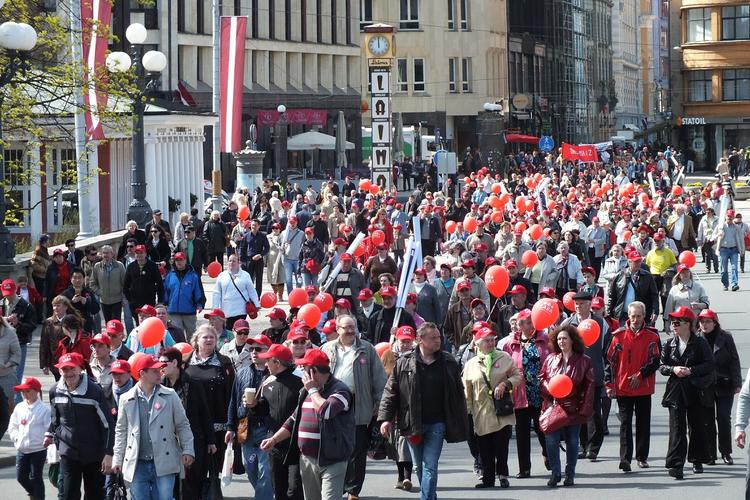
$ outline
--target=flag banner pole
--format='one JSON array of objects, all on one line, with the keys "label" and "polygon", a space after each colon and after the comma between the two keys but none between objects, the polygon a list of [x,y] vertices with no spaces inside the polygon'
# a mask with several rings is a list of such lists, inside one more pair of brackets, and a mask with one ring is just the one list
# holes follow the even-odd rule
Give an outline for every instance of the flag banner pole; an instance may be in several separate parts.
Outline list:
[{"label": "flag banner pole", "polygon": [[[324,285],[320,289],[321,292],[326,291],[332,285],[339,273],[341,269],[341,264],[340,259],[339,261],[330,273],[324,280]],[[359,233],[354,240],[347,249],[347,253],[353,254],[354,250],[361,244],[362,240],[366,237],[364,233]],[[324,273],[328,273],[329,266],[327,264],[321,272],[320,271],[320,276],[325,276]]]}]

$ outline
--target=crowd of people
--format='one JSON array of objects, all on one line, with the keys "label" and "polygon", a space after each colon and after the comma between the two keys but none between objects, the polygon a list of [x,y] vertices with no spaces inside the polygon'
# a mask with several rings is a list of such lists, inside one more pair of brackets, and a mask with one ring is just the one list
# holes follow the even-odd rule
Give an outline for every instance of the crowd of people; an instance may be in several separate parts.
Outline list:
[{"label": "crowd of people", "polygon": [[[33,499],[44,499],[44,461],[55,465],[60,499],[98,499],[126,491],[132,500],[220,498],[221,479],[229,474],[246,474],[257,499],[359,499],[366,478],[368,459],[393,459],[396,488],[412,491],[416,475],[422,500],[436,499],[442,443],[467,442],[480,488],[522,486],[525,478],[546,473],[548,487],[574,486],[580,460],[596,461],[607,435],[619,434],[619,471],[650,468],[652,406],[658,376],[667,381],[660,403],[669,410],[668,476],[680,480],[688,463],[695,475],[719,461],[732,466],[733,438],[741,448],[750,414],[750,385],[743,381],[734,337],[723,328],[697,273],[719,273],[724,290],[738,291],[750,229],[733,205],[734,186],[727,171],[709,184],[691,189],[674,149],[610,150],[604,163],[577,163],[537,152],[510,156],[502,172],[468,161],[465,174],[439,179],[433,165],[420,171],[419,185],[404,196],[364,179],[325,182],[319,191],[267,180],[253,192],[239,187],[223,212],[181,214],[174,230],[157,209],[143,229],[131,220],[118,245],[77,249],[75,239],[50,252],[50,237],[41,236],[27,277],[3,281],[0,333],[0,435],[8,431],[18,450],[18,481]],[[39,369],[56,380],[44,402],[40,380],[24,375],[28,346],[39,342]],[[736,435],[732,435],[731,408],[740,393]],[[613,400],[617,406],[620,428],[608,428]],[[517,450],[517,468],[507,463],[512,439]],[[214,286],[209,298],[203,282]]]}]

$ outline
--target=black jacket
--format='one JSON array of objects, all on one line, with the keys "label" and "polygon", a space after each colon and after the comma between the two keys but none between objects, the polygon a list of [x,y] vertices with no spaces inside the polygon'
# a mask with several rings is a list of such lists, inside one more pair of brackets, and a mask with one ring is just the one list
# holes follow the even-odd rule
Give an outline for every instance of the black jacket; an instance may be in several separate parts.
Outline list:
[{"label": "black jacket", "polygon": [[394,326],[398,327],[406,325],[416,329],[412,315],[403,309],[397,325],[392,325],[395,318],[396,307],[389,309],[383,308],[370,316],[368,324],[367,335],[363,336],[366,340],[375,345],[381,342],[389,342],[391,335],[391,328]]},{"label": "black jacket", "polygon": [[146,234],[142,229],[137,229],[135,233],[131,234],[128,230],[122,237],[118,248],[117,255],[117,259],[120,260],[125,256],[127,250],[126,245],[128,240],[132,238],[136,240],[138,244],[144,244],[146,239]]},{"label": "black jacket", "polygon": [[101,461],[105,455],[113,455],[114,427],[115,423],[109,402],[107,400],[101,387],[87,376],[82,374],[82,383],[86,389],[83,394],[71,395],[61,380],[49,390],[49,399],[52,411],[52,420],[46,435],[53,438],[61,456],[87,464]]},{"label": "black jacket", "polygon": [[[95,322],[94,318],[100,310],[100,304],[94,292],[87,287],[83,286],[81,293],[81,296],[87,299],[85,303],[73,302],[73,306],[79,311],[84,321],[83,327],[85,331],[91,333],[95,332]],[[63,291],[61,295],[65,296],[72,301],[72,300],[75,295],[75,290],[72,285]]]},{"label": "black jacket", "polygon": [[716,333],[712,351],[715,363],[716,387],[716,392],[717,396],[728,396],[733,397],[737,388],[741,388],[743,382],[740,362],[737,349],[732,334],[719,329]]},{"label": "black jacket", "polygon": [[[643,302],[646,307],[646,322],[650,324],[651,318],[659,314],[660,301],[655,281],[650,273],[641,267],[637,272],[634,300]],[[618,319],[627,313],[627,306],[625,303],[626,288],[631,280],[631,275],[629,269],[625,269],[618,274],[609,288],[606,300],[606,315]]]},{"label": "black jacket", "polygon": [[[49,304],[55,296],[55,291],[59,275],[59,266],[53,261],[47,269],[45,280],[45,284],[44,297]],[[69,278],[72,275],[73,265],[67,261],[64,261],[62,265],[68,267]],[[67,288],[69,282],[64,284]]]},{"label": "black jacket", "polygon": [[256,255],[260,255],[264,257],[268,254],[270,247],[266,234],[260,231],[256,235],[249,231],[243,238],[239,246],[239,258],[242,263],[246,263],[253,262],[252,257]]},{"label": "black jacket", "polygon": [[[270,376],[263,381],[263,388],[257,400],[258,404],[249,411],[252,416],[265,417],[266,427],[270,434],[275,433],[285,422],[287,418],[295,412],[300,391],[304,388],[301,378],[294,373],[294,368],[289,368],[275,376]],[[291,443],[289,439],[279,443],[272,449],[271,453],[279,457],[288,456],[289,463],[296,463],[297,457],[287,455]]]},{"label": "black jacket", "polygon": [[[75,251],[74,249],[74,254],[75,266],[81,266],[81,264],[84,258],[84,252],[80,249],[76,249]],[[69,261],[70,250],[66,250],[64,253],[64,257],[66,261]]]},{"label": "black jacket", "polygon": [[128,361],[133,354],[134,354],[132,350],[131,350],[126,346],[124,342],[123,343],[118,352],[117,359],[119,360],[123,360]]},{"label": "black jacket", "polygon": [[162,302],[164,298],[164,290],[163,281],[157,265],[153,261],[147,260],[142,270],[137,261],[132,262],[126,269],[123,292],[131,307],[136,308],[140,307],[146,304],[155,305],[157,301]]},{"label": "black jacket", "polygon": [[[393,371],[386,383],[381,400],[378,415],[378,421],[396,422],[402,436],[422,435],[421,394],[417,363],[423,363],[419,349],[399,358]],[[448,443],[466,441],[468,434],[468,426],[467,411],[463,385],[458,362],[448,353],[441,350],[436,354],[437,358],[435,363],[442,363],[444,370],[445,389],[444,393],[445,439]]]},{"label": "black jacket", "polygon": [[3,311],[3,316],[8,316],[12,314],[16,314],[18,322],[15,328],[18,339],[20,344],[29,344],[31,341],[33,332],[36,328],[36,311],[32,305],[22,297],[18,297],[18,299],[11,311]]},{"label": "black jacket", "polygon": [[[682,355],[678,352],[678,339],[675,335],[667,341],[662,349],[659,370],[661,374],[668,377],[662,402],[664,407],[683,408],[700,404],[706,407],[713,407],[714,384],[715,378],[713,354],[709,345],[705,338],[696,334],[692,334]],[[679,378],[673,373],[673,368],[679,366],[688,367],[692,373],[687,377]]]},{"label": "black jacket", "polygon": [[210,218],[205,224],[203,230],[202,238],[206,244],[207,250],[210,253],[220,253],[225,251],[226,247],[226,238],[229,234],[229,231],[224,223],[215,221]]},{"label": "black jacket", "polygon": [[[203,385],[199,383],[186,374],[184,370],[181,370],[180,375],[173,387],[166,376],[161,383],[166,387],[174,389],[178,396],[179,396],[184,408],[196,443],[216,444],[216,437],[211,420],[207,398]],[[205,453],[196,446],[195,447],[196,452],[201,453]]]}]

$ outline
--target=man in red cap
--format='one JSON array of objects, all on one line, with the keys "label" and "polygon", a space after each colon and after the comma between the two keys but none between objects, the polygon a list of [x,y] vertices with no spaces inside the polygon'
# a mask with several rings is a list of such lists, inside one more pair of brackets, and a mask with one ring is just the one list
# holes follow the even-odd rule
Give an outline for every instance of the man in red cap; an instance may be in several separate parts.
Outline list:
[{"label": "man in red cap", "polygon": [[281,244],[282,260],[285,272],[285,280],[288,295],[294,289],[295,281],[295,277],[299,278],[299,261],[303,243],[305,239],[303,232],[297,227],[298,221],[297,216],[291,215],[288,220],[287,226],[281,233],[280,238]]},{"label": "man in red cap", "polygon": [[457,292],[457,288],[460,283],[466,282],[471,285],[471,296],[475,298],[480,298],[485,304],[488,311],[490,308],[490,297],[485,283],[476,273],[475,261],[472,259],[468,259],[462,263],[464,275],[456,280],[456,286],[453,290],[450,301],[451,306],[456,304],[459,300]]},{"label": "man in red cap", "polygon": [[[36,327],[36,312],[31,304],[25,299],[18,294],[18,288],[15,282],[11,279],[5,279],[0,285],[0,289],[2,293],[2,301],[0,305],[2,308],[2,315],[6,322],[14,328],[21,350],[21,357],[16,368],[16,379],[20,381],[23,377],[28,346],[31,341],[33,333]],[[21,401],[17,397],[16,402]]]},{"label": "man in red cap", "polygon": [[[137,326],[130,334],[127,341],[128,348],[135,353],[142,352],[156,357],[163,348],[173,346],[176,342],[168,330],[164,326],[164,335],[161,341],[154,346],[146,347],[142,346],[140,342],[139,333],[140,326]],[[153,306],[147,304],[136,310],[140,322],[153,317],[157,317],[157,309]]]},{"label": "man in red cap", "polygon": [[220,353],[232,360],[232,362],[236,371],[242,368],[250,365],[251,361],[250,350],[246,348],[250,345],[250,328],[247,320],[242,319],[236,321],[232,328],[234,338],[224,343],[220,349]]},{"label": "man in red cap", "polygon": [[389,342],[392,334],[392,329],[405,325],[415,328],[414,319],[405,309],[401,311],[398,324],[394,324],[395,321],[397,292],[396,287],[385,285],[380,290],[383,301],[383,308],[377,312],[370,316],[367,331],[367,335],[366,339],[374,345],[383,342]]},{"label": "man in red cap", "polygon": [[645,320],[647,325],[653,325],[659,313],[660,307],[660,300],[655,281],[650,272],[643,268],[641,255],[637,251],[633,251],[627,256],[628,262],[627,267],[618,273],[608,288],[606,300],[606,316],[616,318],[622,325],[628,317],[628,304],[634,301],[639,301],[645,304],[646,310]]},{"label": "man in red cap", "polygon": [[106,333],[101,333],[94,336],[91,340],[91,348],[93,352],[89,364],[92,373],[96,382],[103,388],[112,384],[111,373],[110,375],[111,364],[117,359],[110,354],[111,345],[111,341],[109,337]]},{"label": "man in red cap", "polygon": [[361,290],[366,287],[364,276],[357,268],[353,267],[353,256],[347,252],[340,255],[339,261],[341,266],[339,272],[335,277],[328,290],[336,301],[342,299],[350,301],[352,313],[356,314],[359,310],[360,304],[357,298]]},{"label": "man in red cap", "polygon": [[305,389],[300,396],[300,403],[292,414],[275,434],[261,443],[261,449],[268,451],[291,438],[296,442],[300,452],[300,465],[303,488],[305,499],[340,500],[344,487],[348,460],[354,450],[355,438],[355,413],[351,407],[353,397],[347,385],[332,376],[329,357],[319,349],[309,349],[303,358],[296,360],[296,364],[304,368],[302,380]]},{"label": "man in red cap", "polygon": [[157,302],[163,302],[164,296],[164,289],[163,280],[159,271],[157,264],[147,258],[147,253],[145,245],[139,245],[135,247],[136,260],[127,266],[125,276],[123,287],[123,293],[127,300],[132,313],[137,325],[140,323],[136,316],[137,309],[145,305],[149,305],[154,306]]},{"label": "man in red cap", "polygon": [[125,331],[125,327],[120,320],[112,319],[107,322],[105,326],[105,332],[110,339],[110,352],[116,359],[125,360],[127,361],[133,355],[133,351],[128,348],[124,343]]},{"label": "man in red cap", "polygon": [[290,325],[287,321],[287,316],[283,309],[274,306],[267,315],[270,322],[270,327],[260,332],[271,339],[273,343],[280,344],[285,340],[290,329]]},{"label": "man in red cap", "polygon": [[253,281],[258,297],[262,293],[264,258],[268,253],[270,249],[268,239],[265,233],[260,230],[260,223],[258,219],[253,219],[250,226],[250,231],[245,234],[239,247],[239,256],[243,269],[249,273]]},{"label": "man in red cap", "polygon": [[596,278],[598,280],[603,260],[609,243],[608,238],[607,231],[601,226],[599,217],[595,216],[591,218],[591,225],[581,232],[581,239],[586,246],[588,253],[589,261],[594,269]]},{"label": "man in red cap", "polygon": [[523,232],[517,229],[513,230],[513,240],[501,250],[499,248],[495,256],[503,262],[510,260],[513,260],[519,263],[519,273],[523,275],[525,268],[522,263],[522,256],[526,251],[531,250],[531,246],[522,239]]},{"label": "man in red cap", "polygon": [[381,274],[389,273],[396,277],[399,270],[395,261],[388,253],[388,247],[386,243],[382,243],[376,246],[377,254],[369,257],[365,266],[364,273],[364,278],[369,281],[369,287],[376,293],[380,288],[379,278]]},{"label": "man in red cap", "polygon": [[26,377],[21,384],[15,386],[13,390],[22,395],[22,400],[15,407],[9,421],[8,432],[17,452],[16,460],[17,480],[33,500],[45,498],[44,476],[43,471],[47,453],[43,444],[44,436],[51,422],[51,410],[41,399],[42,386],[38,379],[31,377]]},{"label": "man in red cap", "polygon": [[85,361],[82,355],[76,352],[62,354],[55,366],[63,376],[49,391],[49,399],[52,405],[52,422],[45,436],[44,443],[45,448],[54,442],[60,455],[61,481],[61,498],[80,498],[80,489],[82,480],[86,496],[90,499],[102,500],[104,492],[104,473],[108,472],[112,465],[115,423],[109,403],[105,397],[102,388],[88,377],[84,370]]},{"label": "man in red cap", "polygon": [[123,479],[127,481],[132,499],[148,498],[164,500],[172,497],[175,480],[183,468],[192,465],[195,455],[193,434],[180,398],[174,390],[161,385],[161,370],[166,365],[150,356],[143,356],[135,361],[133,369],[138,375],[138,382],[133,388],[121,396],[115,435],[114,454],[112,471],[116,474],[122,472]]},{"label": "man in red cap", "polygon": [[325,253],[322,242],[315,237],[315,230],[311,227],[306,227],[304,231],[305,238],[302,244],[299,260],[300,264],[300,271],[302,276],[303,282],[305,286],[318,284],[318,274],[321,269],[322,263],[325,257]]},{"label": "man in red cap", "polygon": [[365,480],[367,453],[370,437],[369,428],[373,414],[377,410],[386,380],[385,372],[373,345],[357,337],[356,320],[351,316],[342,315],[336,318],[337,340],[323,344],[322,351],[331,359],[330,366],[333,376],[346,384],[356,397],[353,406],[355,416],[356,434],[354,451],[349,460],[344,491],[349,494],[349,498],[358,498]]},{"label": "man in red cap", "polygon": [[190,338],[195,331],[197,318],[195,313],[200,313],[205,306],[206,299],[200,276],[187,263],[187,256],[182,252],[178,252],[174,254],[174,266],[164,279],[164,300],[172,322],[175,326],[184,330],[186,337]]}]

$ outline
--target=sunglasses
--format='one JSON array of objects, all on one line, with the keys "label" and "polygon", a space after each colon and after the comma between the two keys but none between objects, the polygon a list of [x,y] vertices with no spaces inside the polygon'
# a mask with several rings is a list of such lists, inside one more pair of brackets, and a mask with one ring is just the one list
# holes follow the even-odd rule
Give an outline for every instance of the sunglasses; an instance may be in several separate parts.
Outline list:
[{"label": "sunglasses", "polygon": [[252,346],[254,347],[250,347],[249,350],[255,352],[262,352],[264,348],[259,346]]},{"label": "sunglasses", "polygon": [[677,319],[672,319],[670,322],[671,324],[676,326],[679,325],[683,323],[687,323],[688,322],[683,320]]},{"label": "sunglasses", "polygon": [[168,359],[159,359],[159,362],[162,363],[168,363],[171,361]]},{"label": "sunglasses", "polygon": [[126,248],[133,248],[136,246],[134,245],[126,245]]}]

